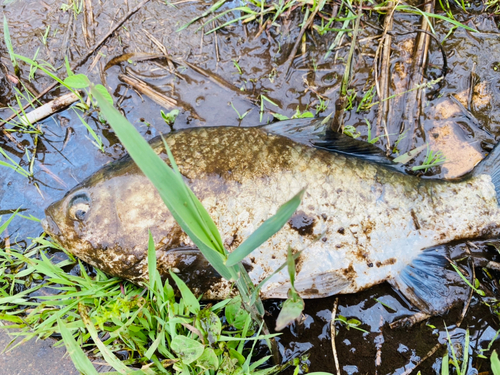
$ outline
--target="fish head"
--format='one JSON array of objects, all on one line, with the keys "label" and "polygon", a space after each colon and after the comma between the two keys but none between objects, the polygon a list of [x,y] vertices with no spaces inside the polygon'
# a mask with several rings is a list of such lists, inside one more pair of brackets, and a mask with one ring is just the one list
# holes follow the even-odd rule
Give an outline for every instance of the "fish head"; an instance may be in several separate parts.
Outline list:
[{"label": "fish head", "polygon": [[50,205],[45,211],[46,217],[42,224],[46,232],[62,247],[79,258],[109,274],[135,281],[142,281],[147,275],[147,261],[148,231],[151,230],[157,247],[169,245],[174,246],[173,237],[175,222],[168,210],[161,201],[158,193],[144,175],[136,170],[121,166],[115,166],[111,168],[105,168],[71,190],[60,200]]}]

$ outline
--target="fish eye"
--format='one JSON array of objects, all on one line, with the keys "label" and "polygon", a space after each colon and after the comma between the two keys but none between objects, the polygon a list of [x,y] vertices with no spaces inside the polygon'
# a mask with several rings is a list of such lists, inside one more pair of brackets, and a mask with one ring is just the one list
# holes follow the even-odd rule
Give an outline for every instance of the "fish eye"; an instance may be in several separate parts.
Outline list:
[{"label": "fish eye", "polygon": [[79,193],[72,197],[68,205],[68,213],[71,219],[77,221],[84,221],[90,209],[90,198],[87,193]]}]

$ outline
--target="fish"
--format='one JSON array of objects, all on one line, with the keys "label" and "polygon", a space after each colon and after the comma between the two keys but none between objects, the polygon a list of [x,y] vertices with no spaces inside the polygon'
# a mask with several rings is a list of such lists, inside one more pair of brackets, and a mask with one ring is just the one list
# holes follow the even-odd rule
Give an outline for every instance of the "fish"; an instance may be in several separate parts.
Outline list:
[{"label": "fish", "polygon": [[[355,293],[387,281],[421,311],[432,315],[444,312],[468,294],[459,275],[448,267],[449,263],[443,244],[455,241],[499,236],[500,151],[496,147],[470,174],[455,180],[426,179],[404,173],[375,146],[332,132],[326,121],[306,119],[254,127],[205,127],[182,130],[166,134],[165,139],[186,182],[214,220],[226,248],[232,252],[283,204],[305,188],[301,204],[285,226],[246,258],[244,264],[253,283],[257,284],[272,274],[260,291],[261,298],[286,298],[291,283],[287,269],[275,271],[286,262],[288,248],[300,253],[296,260],[295,290],[304,298],[320,298],[338,294]],[[46,217],[42,223],[45,231],[61,246],[79,258],[108,274],[139,283],[148,279],[147,245],[150,230],[154,239],[158,271],[165,278],[172,269],[198,294],[207,299],[223,299],[234,293],[231,282],[223,279],[207,262],[191,240],[182,230],[163,203],[157,191],[128,155],[103,167],[69,191],[63,198],[46,208]],[[167,162],[168,158],[160,138],[150,141],[151,148]]]}]

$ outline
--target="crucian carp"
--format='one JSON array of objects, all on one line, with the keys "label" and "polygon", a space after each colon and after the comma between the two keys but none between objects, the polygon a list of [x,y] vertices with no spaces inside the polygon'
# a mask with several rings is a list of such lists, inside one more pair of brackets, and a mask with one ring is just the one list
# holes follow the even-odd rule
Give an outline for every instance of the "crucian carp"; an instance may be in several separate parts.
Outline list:
[{"label": "crucian carp", "polygon": [[[288,128],[286,123],[253,128],[213,127],[190,129],[167,134],[165,138],[185,180],[212,217],[228,250],[233,250],[290,198],[306,187],[301,205],[289,222],[276,234],[246,258],[245,263],[252,281],[257,284],[286,262],[288,247],[302,252],[297,260],[295,287],[303,298],[318,298],[337,294],[354,293],[386,281],[402,292],[418,309],[430,314],[442,313],[467,293],[455,271],[445,269],[448,263],[440,245],[451,241],[498,236],[500,216],[497,196],[500,188],[500,152],[498,147],[466,177],[455,181],[424,179],[402,173],[387,161],[381,162],[374,155],[352,156],[334,144],[328,130],[316,120],[307,124]],[[231,285],[210,269],[200,252],[175,221],[153,186],[130,158],[127,156],[104,167],[68,192],[66,196],[46,209],[45,231],[71,253],[109,274],[137,282],[147,279],[147,252],[148,230],[151,230],[156,246],[157,264],[161,274],[166,277],[169,269],[173,269],[198,293],[209,299],[225,298],[231,293]],[[261,298],[286,298],[290,283],[286,268],[272,277],[261,289]],[[163,159],[167,158],[161,139],[154,139],[150,144]]]}]

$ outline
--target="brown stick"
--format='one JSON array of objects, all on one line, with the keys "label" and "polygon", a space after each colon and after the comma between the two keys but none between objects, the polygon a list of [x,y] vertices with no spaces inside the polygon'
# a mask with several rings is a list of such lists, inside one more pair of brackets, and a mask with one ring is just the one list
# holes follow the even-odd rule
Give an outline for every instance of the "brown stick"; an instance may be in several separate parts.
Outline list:
[{"label": "brown stick", "polygon": [[[376,88],[378,96],[380,99],[376,125],[377,133],[381,128],[384,132],[387,140],[386,146],[387,152],[390,152],[390,139],[387,127],[387,119],[389,111],[389,101],[385,100],[389,95],[389,74],[390,58],[392,37],[388,32],[392,30],[393,21],[393,17],[396,6],[393,2],[389,2],[389,6],[392,6],[391,12],[385,17],[384,24],[384,29],[380,43],[377,49],[374,61],[375,65],[374,71]],[[378,55],[382,48],[382,59],[380,71],[381,81],[379,86],[378,71],[377,66]]]},{"label": "brown stick", "polygon": [[338,304],[338,298],[336,298],[335,301],[332,311],[331,318],[330,326],[331,336],[331,342],[333,355],[337,373],[337,375],[341,375],[340,367],[337,354],[335,342],[336,333],[335,324],[335,320],[337,312]]},{"label": "brown stick", "polygon": [[294,59],[301,41],[304,34],[307,29],[312,23],[320,7],[319,5],[318,5],[307,21],[307,22],[302,28],[300,32],[292,49],[288,58],[284,64],[284,74],[287,75],[291,65]]},{"label": "brown stick", "polygon": [[119,74],[118,77],[120,80],[126,83],[142,94],[145,95],[159,105],[165,108],[170,110],[176,107],[178,104],[176,100],[168,97],[162,93],[156,90],[149,85],[145,82],[137,78],[133,77],[123,74]]},{"label": "brown stick", "polygon": [[94,17],[93,12],[92,1],[90,0],[85,0],[84,3],[84,21],[85,27],[87,31],[86,40],[90,43],[88,44],[93,44],[94,42],[94,34],[92,30],[92,26],[94,25]]},{"label": "brown stick", "polygon": [[67,107],[78,100],[80,98],[72,92],[55,99],[37,108],[32,111],[21,117],[21,121],[24,125],[33,124]]}]

